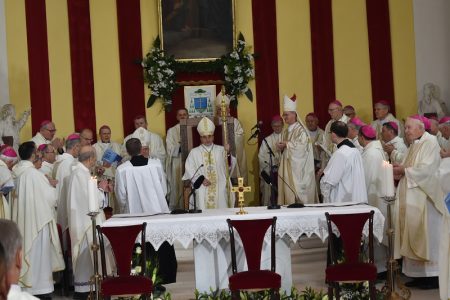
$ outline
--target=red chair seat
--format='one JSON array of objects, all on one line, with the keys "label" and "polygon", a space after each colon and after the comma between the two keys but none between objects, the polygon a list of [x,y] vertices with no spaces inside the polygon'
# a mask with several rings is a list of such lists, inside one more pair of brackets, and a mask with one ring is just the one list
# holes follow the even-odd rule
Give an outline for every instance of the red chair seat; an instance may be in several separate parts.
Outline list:
[{"label": "red chair seat", "polygon": [[377,269],[375,265],[370,263],[348,263],[346,264],[341,264],[331,265],[326,268],[326,281],[344,282],[347,281],[369,281],[376,280],[377,276]]},{"label": "red chair seat", "polygon": [[153,288],[153,284],[151,279],[147,277],[138,275],[129,275],[131,276],[110,277],[104,278],[101,283],[101,291],[102,295],[108,296],[115,295],[122,295],[126,289],[126,294],[151,294]]},{"label": "red chair seat", "polygon": [[281,276],[274,272],[267,270],[255,270],[251,271],[245,271],[234,274],[229,277],[229,286],[230,290],[260,289],[279,289],[281,286]]}]

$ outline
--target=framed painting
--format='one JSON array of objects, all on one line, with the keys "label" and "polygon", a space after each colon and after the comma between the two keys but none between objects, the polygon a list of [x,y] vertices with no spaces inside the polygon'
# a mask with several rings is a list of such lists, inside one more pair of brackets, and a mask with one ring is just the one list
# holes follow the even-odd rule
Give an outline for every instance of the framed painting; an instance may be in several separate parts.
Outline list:
[{"label": "framed painting", "polygon": [[178,60],[203,61],[214,60],[232,51],[234,46],[235,38],[234,7],[234,0],[158,0],[159,24],[159,31],[161,42],[161,46],[167,55],[173,55]]}]

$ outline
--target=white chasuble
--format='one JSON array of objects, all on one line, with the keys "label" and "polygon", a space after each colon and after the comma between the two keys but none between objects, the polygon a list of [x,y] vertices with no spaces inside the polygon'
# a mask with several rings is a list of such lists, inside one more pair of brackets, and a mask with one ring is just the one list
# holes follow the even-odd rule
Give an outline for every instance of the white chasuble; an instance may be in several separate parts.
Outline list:
[{"label": "white chasuble", "polygon": [[[282,134],[273,133],[265,138],[267,142],[274,155],[272,158],[272,163],[274,167],[278,168],[280,163],[281,153],[277,151],[276,144],[282,141]],[[269,150],[265,142],[263,140],[259,149],[258,157],[259,161],[259,168],[260,172],[265,171],[270,176],[270,159]],[[262,197],[261,202],[262,205],[269,205],[271,196],[271,188],[269,184],[267,184],[260,176],[260,189],[262,193]]]},{"label": "white chasuble", "polygon": [[[329,153],[331,154],[337,150],[337,149],[336,145],[332,142],[331,137],[331,125],[337,120],[331,119],[326,125],[324,132],[323,138],[320,144],[322,148],[326,150],[328,152],[323,151],[324,155],[321,163],[323,169],[324,168],[325,168],[327,164],[330,159],[330,155],[326,154]],[[347,124],[349,122],[350,118],[344,114],[343,114],[341,118],[338,120]]]},{"label": "white chasuble", "polygon": [[[213,144],[209,146],[201,145],[191,150],[185,164],[185,173],[182,180],[192,180],[194,183],[198,177],[202,175],[212,183],[208,187],[202,184],[196,192],[197,208],[202,209],[227,208],[234,206],[234,196],[230,191],[230,203],[228,203],[227,190],[227,186],[225,158],[225,151],[223,146]],[[190,203],[191,208],[194,203]]]},{"label": "white chasuble", "polygon": [[[147,130],[145,136],[144,136],[139,139],[146,141],[144,142],[148,145],[150,152],[150,157],[152,158],[156,158],[160,160],[164,168],[165,166],[166,152],[162,138],[157,134],[151,132]],[[125,145],[128,140],[133,137],[132,134],[127,136],[124,140],[124,142],[122,148],[122,156],[125,160],[129,160],[130,157],[126,151],[126,149]]]},{"label": "white chasuble", "polygon": [[425,132],[421,138],[412,143],[405,154],[405,158],[402,164],[405,168],[405,175],[401,178],[397,190],[397,194],[395,222],[395,258],[403,257],[403,272],[410,277],[437,276],[439,267],[438,258],[439,240],[442,223],[442,215],[447,213],[444,205],[443,194],[436,175],[441,161],[439,153],[440,148],[435,137]]},{"label": "white chasuble", "polygon": [[167,131],[166,142],[167,153],[166,164],[166,170],[168,186],[168,191],[169,207],[171,210],[175,208],[181,208],[184,206],[183,199],[183,192],[182,171],[182,166],[180,146],[180,125],[178,124],[171,128]]},{"label": "white chasuble", "polygon": [[[443,223],[442,232],[440,240],[439,259],[439,279],[440,299],[446,299],[450,298],[450,230],[450,216],[448,212],[443,219]],[[450,158],[443,158],[441,162],[438,173],[438,178],[439,178],[441,187],[445,198],[450,197]],[[447,212],[448,210],[448,203],[447,205]]]},{"label": "white chasuble", "polygon": [[12,220],[16,222],[23,237],[23,251],[21,276],[20,283],[31,289],[30,292],[36,294],[53,292],[53,281],[48,278],[52,278],[52,272],[61,271],[65,267],[54,214],[54,209],[56,201],[56,190],[50,184],[47,178],[34,167],[33,163],[27,160],[22,160],[14,167],[13,172],[16,179],[16,198],[14,202]]},{"label": "white chasuble", "polygon": [[289,187],[282,180],[278,179],[278,204],[282,205],[287,204],[295,203],[295,195],[304,203],[317,203],[317,195],[315,178],[314,155],[311,141],[308,132],[300,123],[296,122],[283,130],[283,141],[287,142],[286,146],[281,155],[281,159],[278,173],[287,183]]},{"label": "white chasuble", "polygon": [[398,136],[402,138],[404,135],[404,128],[403,123],[398,120],[390,113],[388,113],[388,115],[382,120],[377,119],[372,122],[371,125],[376,131],[377,133],[377,139],[381,140],[381,135],[383,124],[387,123],[388,122],[394,122],[397,124],[398,128]]},{"label": "white chasuble", "polygon": [[[106,143],[100,141],[96,143],[93,146],[96,151],[97,162],[101,165],[103,165],[103,163],[102,159],[104,154],[107,149],[110,149],[119,155],[121,154],[121,145],[117,143],[114,142]],[[108,167],[104,166],[105,170],[105,171],[103,175],[111,179],[115,177],[116,168],[116,164],[112,164],[114,165]]]},{"label": "white chasuble", "polygon": [[148,159],[148,164],[143,166],[133,166],[130,161],[125,162],[117,168],[115,190],[116,195],[121,213],[148,213],[152,214],[165,213],[169,213],[169,211],[165,196],[167,192],[166,181],[166,177],[159,159]]}]

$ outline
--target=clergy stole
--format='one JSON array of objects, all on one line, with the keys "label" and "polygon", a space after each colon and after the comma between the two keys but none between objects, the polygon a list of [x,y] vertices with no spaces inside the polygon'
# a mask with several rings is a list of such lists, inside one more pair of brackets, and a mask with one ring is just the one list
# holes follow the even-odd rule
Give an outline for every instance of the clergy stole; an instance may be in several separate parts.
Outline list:
[{"label": "clergy stole", "polygon": [[216,163],[213,155],[212,154],[215,145],[213,144],[210,150],[208,152],[207,148],[201,145],[203,152],[203,159],[204,165],[206,169],[206,177],[211,183],[207,190],[207,194],[205,206],[208,209],[212,209],[217,208],[216,197],[217,191],[217,187],[218,181],[217,183]]},{"label": "clergy stole", "polygon": [[[414,201],[414,210],[411,209],[407,210],[407,180],[406,175],[400,180],[399,184],[398,207],[399,224],[395,224],[399,227],[400,249],[401,256],[402,255],[412,259],[424,261],[428,261],[429,257],[427,231],[427,213],[426,208],[428,195],[424,198],[417,197]],[[421,142],[422,143],[411,143],[408,155],[405,159],[403,165],[405,169],[413,166],[418,154],[425,143]],[[412,235],[415,237],[411,239]]]}]

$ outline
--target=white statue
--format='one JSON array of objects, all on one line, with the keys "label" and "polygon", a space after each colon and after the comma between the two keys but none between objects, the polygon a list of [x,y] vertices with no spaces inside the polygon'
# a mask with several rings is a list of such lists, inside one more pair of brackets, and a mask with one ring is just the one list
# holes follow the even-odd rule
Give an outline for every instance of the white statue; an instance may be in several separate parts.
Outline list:
[{"label": "white statue", "polygon": [[435,85],[432,83],[426,83],[423,88],[423,92],[421,100],[419,102],[418,112],[420,115],[429,114],[436,114],[439,119],[446,115],[446,110],[445,103],[440,100],[439,86]]},{"label": "white statue", "polygon": [[0,111],[0,144],[4,144],[4,137],[12,137],[12,144],[13,148],[17,151],[20,143],[19,133],[26,123],[31,113],[31,108],[23,112],[22,116],[16,121],[16,113],[14,105],[10,104],[5,104]]}]

